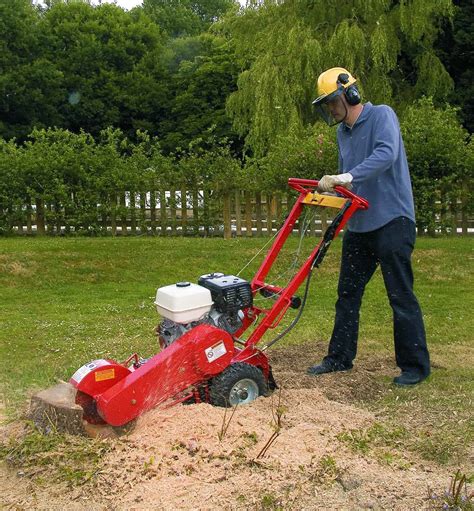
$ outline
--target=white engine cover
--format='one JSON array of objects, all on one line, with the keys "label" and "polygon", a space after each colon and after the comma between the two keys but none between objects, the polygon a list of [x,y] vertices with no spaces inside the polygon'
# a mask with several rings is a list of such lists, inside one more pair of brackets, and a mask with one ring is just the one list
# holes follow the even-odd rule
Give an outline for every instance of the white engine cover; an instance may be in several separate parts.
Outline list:
[{"label": "white engine cover", "polygon": [[180,282],[180,283],[158,288],[156,295],[155,303],[157,310],[160,315],[177,323],[185,324],[198,320],[205,314],[209,312],[213,304],[210,290],[199,285],[187,282]]}]

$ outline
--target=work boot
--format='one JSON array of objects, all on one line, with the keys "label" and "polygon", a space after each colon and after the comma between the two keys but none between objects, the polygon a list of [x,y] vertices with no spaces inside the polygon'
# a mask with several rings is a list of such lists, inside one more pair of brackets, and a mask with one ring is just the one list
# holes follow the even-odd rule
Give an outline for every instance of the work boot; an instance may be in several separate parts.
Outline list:
[{"label": "work boot", "polygon": [[327,361],[323,360],[319,365],[315,365],[308,368],[306,372],[310,375],[314,376],[332,372],[341,371],[346,371],[351,369],[351,367],[347,367],[336,364],[333,364]]},{"label": "work boot", "polygon": [[422,375],[419,373],[406,371],[402,371],[401,374],[393,379],[393,383],[398,386],[412,386],[417,384],[421,382],[426,379],[428,375]]}]

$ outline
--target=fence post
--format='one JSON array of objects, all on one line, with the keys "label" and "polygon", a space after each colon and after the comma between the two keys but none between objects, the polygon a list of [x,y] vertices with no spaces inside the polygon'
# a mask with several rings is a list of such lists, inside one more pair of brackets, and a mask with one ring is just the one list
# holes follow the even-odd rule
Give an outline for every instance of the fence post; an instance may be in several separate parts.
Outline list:
[{"label": "fence post", "polygon": [[251,238],[252,234],[252,207],[251,196],[249,191],[245,191],[245,207],[246,229],[246,236]]},{"label": "fence post", "polygon": [[171,229],[172,235],[176,235],[177,223],[177,217],[176,196],[176,191],[173,187],[170,190],[170,205],[171,225]]},{"label": "fence post", "polygon": [[55,230],[55,225],[53,220],[54,218],[52,209],[52,205],[53,204],[50,203],[46,204],[44,209],[45,211],[45,228],[47,233],[50,234],[54,234]]},{"label": "fence post", "polygon": [[256,192],[256,197],[255,201],[256,207],[256,224],[257,236],[261,236],[262,234],[262,199],[261,194],[260,192]]},{"label": "fence post", "polygon": [[146,192],[139,192],[140,216],[139,224],[140,234],[146,234],[148,229],[147,228],[147,224],[146,219],[147,221],[146,209],[147,211],[146,204]]},{"label": "fence post", "polygon": [[240,190],[236,190],[235,195],[235,204],[236,226],[236,236],[241,236],[242,234],[242,227],[241,196],[241,192]]},{"label": "fence post", "polygon": [[266,229],[267,235],[271,236],[272,235],[273,225],[273,218],[274,208],[273,195],[271,194],[267,194],[266,197]]},{"label": "fence post", "polygon": [[231,205],[230,194],[226,191],[223,198],[223,212],[224,234],[224,239],[231,239],[232,235],[231,218]]},{"label": "fence post", "polygon": [[326,208],[322,208],[322,210],[320,214],[321,230],[321,234],[324,234],[327,228],[327,220],[328,222],[327,216],[327,212]]},{"label": "fence post", "polygon": [[124,191],[120,195],[121,217],[121,235],[123,236],[127,234],[127,221],[126,200],[126,196]]},{"label": "fence post", "polygon": [[135,191],[130,191],[129,203],[130,214],[131,235],[136,235],[136,195]]},{"label": "fence post", "polygon": [[155,191],[151,191],[150,194],[150,219],[151,231],[152,235],[156,235],[156,195]]},{"label": "fence post", "polygon": [[182,234],[184,237],[187,233],[187,193],[186,188],[183,187],[181,190],[181,218]]},{"label": "fence post", "polygon": [[27,234],[30,235],[32,234],[32,212],[31,201],[31,197],[28,196],[26,200],[26,218]]},{"label": "fence post", "polygon": [[18,230],[18,234],[23,234],[24,231],[23,226],[24,220],[23,209],[21,205],[19,207],[19,212],[17,224]]},{"label": "fence post", "polygon": [[[285,206],[286,212],[286,216],[288,216],[291,210],[293,203],[293,198],[290,192],[288,192],[285,194],[286,198],[286,202]],[[297,220],[293,229],[298,228],[301,219],[301,215],[300,218]]]},{"label": "fence post", "polygon": [[[71,233],[71,224],[72,220],[76,215],[77,209],[75,197],[75,193],[71,191],[70,198],[70,203],[68,207],[65,203],[63,210],[64,214],[64,220],[65,234],[68,235]],[[96,218],[96,224],[100,223],[99,222],[99,213],[100,209],[96,208],[95,210]]]},{"label": "fence post", "polygon": [[441,235],[442,234],[446,234],[447,233],[446,224],[447,218],[446,195],[445,193],[442,189],[440,192],[440,223],[439,227]]},{"label": "fence post", "polygon": [[276,227],[277,231],[282,223],[283,217],[282,211],[283,209],[283,200],[281,192],[277,192],[276,197],[276,213],[277,223]]},{"label": "fence post", "polygon": [[55,201],[54,204],[55,220],[56,228],[56,232],[59,236],[61,234],[62,214],[62,209],[61,204],[57,201]]},{"label": "fence post", "polygon": [[320,212],[317,210],[320,208],[314,208],[313,212],[311,212],[310,217],[310,225],[309,232],[310,236],[315,237],[316,235],[316,222]]},{"label": "fence post", "polygon": [[197,189],[194,189],[192,194],[192,198],[193,220],[193,226],[194,234],[197,235],[199,234],[199,193]]},{"label": "fence post", "polygon": [[465,236],[468,234],[468,217],[467,213],[468,207],[468,193],[467,182],[464,182],[462,187],[461,198],[461,225],[462,235]]},{"label": "fence post", "polygon": [[210,233],[210,217],[209,210],[210,196],[210,192],[211,191],[204,187],[203,192],[203,215],[204,231],[207,237]]},{"label": "fence post", "polygon": [[457,218],[458,208],[457,206],[458,196],[459,195],[455,194],[455,198],[451,197],[451,200],[449,204],[450,218],[450,230],[449,234],[454,237],[457,233]]},{"label": "fence post", "polygon": [[165,190],[161,189],[160,192],[160,213],[161,235],[166,237],[167,233],[167,213],[166,194]]},{"label": "fence post", "polygon": [[36,218],[37,234],[40,235],[45,235],[45,223],[44,204],[43,200],[40,198],[36,198]]},{"label": "fence post", "polygon": [[118,198],[116,194],[112,193],[110,196],[111,205],[110,209],[111,223],[111,228],[112,236],[116,236],[117,234],[117,204]]}]

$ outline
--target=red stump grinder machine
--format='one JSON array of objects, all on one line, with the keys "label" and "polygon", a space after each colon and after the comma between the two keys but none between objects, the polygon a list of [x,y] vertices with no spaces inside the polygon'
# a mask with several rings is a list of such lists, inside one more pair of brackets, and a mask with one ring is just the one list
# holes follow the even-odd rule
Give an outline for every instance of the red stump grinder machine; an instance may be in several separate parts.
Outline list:
[{"label": "red stump grinder machine", "polygon": [[[297,199],[261,265],[251,282],[236,276],[221,273],[211,273],[200,277],[197,284],[182,282],[157,289],[155,305],[163,319],[157,330],[162,351],[148,359],[140,359],[136,353],[123,363],[108,359],[95,360],[80,367],[71,377],[69,383],[61,383],[32,396],[31,417],[43,432],[54,431],[94,435],[94,428],[104,427],[117,430],[132,423],[141,414],[159,405],[168,405],[184,402],[208,402],[214,405],[226,407],[249,403],[261,395],[266,395],[276,386],[265,350],[289,332],[299,320],[305,304],[312,270],[320,265],[331,243],[354,213],[368,208],[368,202],[342,187],[336,187],[339,196],[316,193],[318,181],[290,178],[288,184],[299,193]],[[269,284],[264,281],[304,208],[312,206],[330,207],[338,210],[333,220],[314,249],[284,288]],[[299,310],[291,324],[260,350],[257,345],[267,331],[276,327],[290,307]],[[254,298],[257,293],[273,300],[270,309],[255,306]],[[302,300],[294,294],[306,279],[306,285]]]}]

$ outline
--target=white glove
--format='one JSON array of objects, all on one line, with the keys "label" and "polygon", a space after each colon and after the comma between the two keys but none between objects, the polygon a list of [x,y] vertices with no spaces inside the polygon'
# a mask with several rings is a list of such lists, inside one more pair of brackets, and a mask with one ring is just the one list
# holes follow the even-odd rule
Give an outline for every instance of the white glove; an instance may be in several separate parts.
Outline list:
[{"label": "white glove", "polygon": [[332,175],[324,175],[319,181],[318,187],[318,191],[325,192],[333,192],[335,186],[342,186],[349,189],[352,188],[351,183],[354,177],[349,173],[342,173],[344,174]]}]

